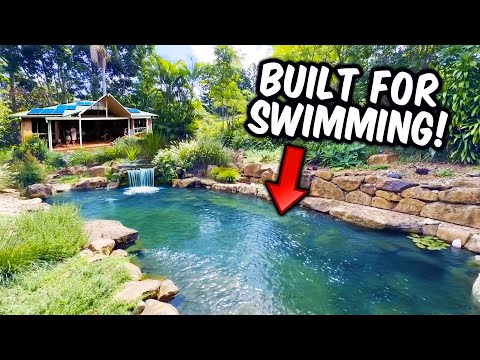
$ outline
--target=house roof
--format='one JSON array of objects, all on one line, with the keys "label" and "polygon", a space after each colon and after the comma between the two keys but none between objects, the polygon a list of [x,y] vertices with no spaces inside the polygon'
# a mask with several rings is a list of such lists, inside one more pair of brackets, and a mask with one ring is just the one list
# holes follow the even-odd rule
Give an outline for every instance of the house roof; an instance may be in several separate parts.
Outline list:
[{"label": "house roof", "polygon": [[152,113],[133,108],[125,107],[118,102],[112,95],[108,94],[103,96],[96,101],[79,101],[71,103],[57,105],[40,108],[40,107],[17,113],[11,115],[8,117],[33,118],[62,117],[67,117],[77,116],[89,109],[97,110],[105,110],[101,102],[105,98],[110,97],[123,108],[126,109],[132,118],[140,118],[157,117],[157,115]]}]

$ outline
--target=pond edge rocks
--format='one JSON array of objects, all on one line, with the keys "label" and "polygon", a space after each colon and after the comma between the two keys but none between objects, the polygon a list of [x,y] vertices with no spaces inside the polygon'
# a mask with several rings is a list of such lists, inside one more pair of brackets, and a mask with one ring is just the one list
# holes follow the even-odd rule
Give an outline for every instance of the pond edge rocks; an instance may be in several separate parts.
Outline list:
[{"label": "pond edge rocks", "polygon": [[[127,262],[124,267],[130,275],[131,281],[124,283],[122,287],[114,296],[115,299],[129,303],[138,303],[132,311],[133,314],[148,315],[179,315],[178,310],[167,302],[174,298],[181,290],[169,279],[162,280],[146,279],[140,268],[131,262]],[[109,256],[118,256],[125,257],[129,254],[121,248],[138,238],[138,231],[124,226],[121,222],[112,220],[89,220],[84,222],[84,229],[89,238],[89,242],[86,248],[81,251],[80,255],[86,258],[86,262],[90,263],[103,260]]]}]

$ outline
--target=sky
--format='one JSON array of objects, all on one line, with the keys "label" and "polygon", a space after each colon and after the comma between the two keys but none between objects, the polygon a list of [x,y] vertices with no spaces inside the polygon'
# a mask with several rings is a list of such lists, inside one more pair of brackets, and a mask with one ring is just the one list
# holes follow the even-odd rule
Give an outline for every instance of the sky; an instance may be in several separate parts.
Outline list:
[{"label": "sky", "polygon": [[[214,58],[213,49],[214,51],[214,45],[156,45],[156,52],[161,56],[170,61],[176,61],[183,60],[188,66],[193,62],[213,62]],[[232,45],[242,58],[242,64],[244,68],[249,67],[252,63],[256,64],[260,61],[271,56],[273,52],[273,47],[270,45]]]}]

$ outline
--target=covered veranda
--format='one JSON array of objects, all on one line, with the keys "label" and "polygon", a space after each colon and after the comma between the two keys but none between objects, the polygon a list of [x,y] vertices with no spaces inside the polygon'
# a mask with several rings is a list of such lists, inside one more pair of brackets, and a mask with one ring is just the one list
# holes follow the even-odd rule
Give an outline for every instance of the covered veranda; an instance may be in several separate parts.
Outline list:
[{"label": "covered veranda", "polygon": [[11,115],[22,119],[21,126],[22,138],[36,134],[47,142],[50,150],[59,151],[65,151],[86,148],[94,148],[110,146],[115,139],[125,136],[133,136],[137,133],[142,132],[148,133],[153,131],[153,119],[157,118],[155,114],[131,108],[126,108],[108,93],[96,101],[79,101],[75,103],[65,104],[44,108],[35,108],[27,112]]}]

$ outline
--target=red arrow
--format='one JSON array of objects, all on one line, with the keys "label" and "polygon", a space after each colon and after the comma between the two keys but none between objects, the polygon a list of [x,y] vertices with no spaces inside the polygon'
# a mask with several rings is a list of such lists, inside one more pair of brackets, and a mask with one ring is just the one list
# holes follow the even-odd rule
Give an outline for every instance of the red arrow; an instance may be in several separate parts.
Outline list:
[{"label": "red arrow", "polygon": [[265,183],[269,192],[280,215],[284,215],[287,211],[303,198],[309,191],[298,187],[299,180],[305,155],[305,148],[290,145],[286,145],[282,161],[278,178],[276,182],[266,181]]}]

